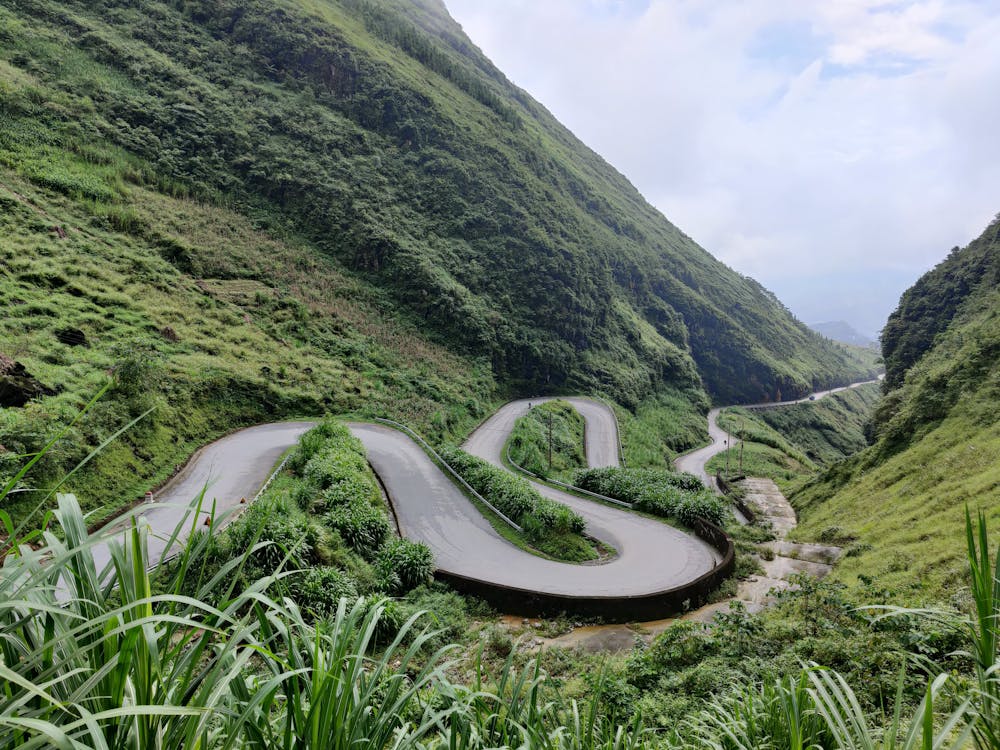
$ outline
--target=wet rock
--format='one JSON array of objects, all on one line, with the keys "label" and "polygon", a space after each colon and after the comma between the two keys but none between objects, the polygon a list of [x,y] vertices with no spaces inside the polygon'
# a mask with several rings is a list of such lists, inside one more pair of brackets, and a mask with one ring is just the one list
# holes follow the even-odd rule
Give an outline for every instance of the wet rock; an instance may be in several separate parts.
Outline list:
[{"label": "wet rock", "polygon": [[53,395],[55,391],[45,386],[29,373],[22,364],[0,353],[0,407],[23,407],[30,399]]}]

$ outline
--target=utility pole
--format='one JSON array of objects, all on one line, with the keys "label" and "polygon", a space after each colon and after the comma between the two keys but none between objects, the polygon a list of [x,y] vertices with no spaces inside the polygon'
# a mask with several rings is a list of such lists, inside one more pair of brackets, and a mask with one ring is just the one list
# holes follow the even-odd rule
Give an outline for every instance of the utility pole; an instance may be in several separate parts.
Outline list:
[{"label": "utility pole", "polygon": [[553,447],[552,428],[552,415],[551,410],[548,414],[548,466],[551,471],[552,465],[552,451]]},{"label": "utility pole", "polygon": [[727,430],[726,435],[726,439],[725,443],[726,447],[726,473],[727,479],[729,476],[729,467],[730,451],[731,437]]},{"label": "utility pole", "polygon": [[745,433],[745,421],[741,423],[739,459],[739,475],[743,477],[743,449],[745,440],[744,440],[743,436]]}]

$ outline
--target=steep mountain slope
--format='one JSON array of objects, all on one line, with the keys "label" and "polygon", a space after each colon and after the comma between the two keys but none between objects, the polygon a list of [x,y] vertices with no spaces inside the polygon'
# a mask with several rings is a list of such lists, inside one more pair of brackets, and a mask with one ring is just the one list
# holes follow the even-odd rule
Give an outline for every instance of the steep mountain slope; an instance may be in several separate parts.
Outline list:
[{"label": "steep mountain slope", "polygon": [[1000,420],[997,410],[1000,396],[1000,216],[976,240],[951,254],[904,294],[883,335],[883,353],[888,367],[884,393],[871,428],[876,443],[851,461],[836,466],[792,498],[805,519],[798,532],[803,536],[841,538],[851,545],[848,559],[840,564],[838,575],[849,579],[860,573],[878,579],[881,585],[902,586],[905,591],[951,595],[948,587],[959,582],[963,573],[964,508],[985,508],[995,524],[1000,518]]},{"label": "steep mountain slope", "polygon": [[[297,235],[351,272],[391,291],[385,302],[402,309],[453,350],[488,358],[501,380],[528,389],[605,388],[632,405],[665,383],[682,389],[704,385],[718,401],[777,399],[864,375],[864,367],[793,319],[767,290],[718,263],[645,202],[631,185],[494,68],[463,34],[438,1],[274,0],[169,3],[159,0],[84,2],[29,1],[3,4],[0,17],[4,78],[3,162],[35,183],[103,205],[134,201],[128,183],[156,190],[181,190],[250,215],[261,229]],[[111,145],[135,157],[126,173],[105,175],[114,185],[72,178]],[[166,248],[162,254],[184,274],[199,275],[183,250]]]},{"label": "steep mountain slope", "polygon": [[[358,412],[403,418],[433,438],[460,435],[487,414],[497,390],[487,363],[456,355],[422,338],[414,326],[389,313],[378,292],[348,277],[308,245],[270,235],[229,210],[128,185],[129,204],[98,205],[49,192],[0,168],[0,463],[0,485],[59,432],[113,375],[115,387],[49,451],[24,485],[47,488],[134,417],[150,412],[121,439],[102,450],[88,470],[73,477],[68,485],[99,518],[165,477],[200,444],[237,427],[287,416]],[[30,491],[7,497],[1,508],[20,520],[41,498]],[[99,173],[131,169],[125,156],[110,150]],[[182,252],[199,277],[183,274],[161,255]],[[81,179],[62,161],[64,179]],[[142,232],[122,232],[124,226],[142,227]]]}]

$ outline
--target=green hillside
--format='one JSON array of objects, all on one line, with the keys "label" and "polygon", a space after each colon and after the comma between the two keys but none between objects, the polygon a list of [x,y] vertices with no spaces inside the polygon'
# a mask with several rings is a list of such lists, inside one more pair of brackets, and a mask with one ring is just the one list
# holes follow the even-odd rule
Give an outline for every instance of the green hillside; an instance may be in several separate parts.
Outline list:
[{"label": "green hillside", "polygon": [[[632,405],[664,383],[679,387],[703,384],[718,401],[758,400],[799,394],[818,386],[857,378],[865,368],[794,320],[769,292],[718,263],[644,201],[631,185],[494,68],[462,33],[439,2],[162,2],[61,2],[33,0],[2,5],[0,27],[3,92],[0,163],[38,185],[81,201],[95,213],[129,217],[118,226],[132,236],[149,236],[149,226],[130,213],[144,190],[187,195],[249,215],[256,228],[299,238],[349,272],[388,291],[385,299],[454,351],[488,358],[500,380],[533,389],[612,389]],[[185,275],[204,275],[186,247],[160,247],[161,255]]]},{"label": "green hillside", "polygon": [[994,526],[1000,519],[1000,419],[996,410],[1000,397],[1000,217],[972,244],[952,253],[904,294],[883,335],[883,352],[887,366],[886,390],[877,408],[872,430],[877,443],[850,461],[836,466],[792,496],[803,522],[797,533],[802,537],[839,536],[848,547],[848,557],[839,564],[834,574],[848,581],[862,574],[886,586],[910,588],[914,599],[926,600],[929,595],[953,597],[965,571],[962,551],[964,507],[985,509]]}]

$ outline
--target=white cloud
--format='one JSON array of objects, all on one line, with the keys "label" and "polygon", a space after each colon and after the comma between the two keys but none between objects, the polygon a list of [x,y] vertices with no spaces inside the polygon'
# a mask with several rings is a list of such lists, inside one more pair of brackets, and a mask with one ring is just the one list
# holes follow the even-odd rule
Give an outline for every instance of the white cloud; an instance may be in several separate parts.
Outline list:
[{"label": "white cloud", "polygon": [[[968,0],[733,0],[708,4],[695,0],[445,0],[472,39],[517,83],[534,95],[585,142],[627,175],[656,207],[719,258],[776,290],[821,289],[827,278],[826,299],[855,299],[851,278],[886,278],[884,293],[872,290],[843,315],[866,332],[878,329],[904,286],[957,245],[972,239],[1000,208],[1000,47],[1000,6]],[[817,294],[786,294],[789,306],[805,320],[818,316]]]}]

